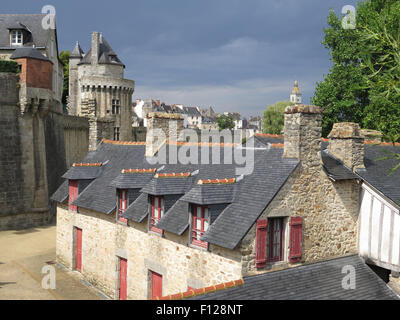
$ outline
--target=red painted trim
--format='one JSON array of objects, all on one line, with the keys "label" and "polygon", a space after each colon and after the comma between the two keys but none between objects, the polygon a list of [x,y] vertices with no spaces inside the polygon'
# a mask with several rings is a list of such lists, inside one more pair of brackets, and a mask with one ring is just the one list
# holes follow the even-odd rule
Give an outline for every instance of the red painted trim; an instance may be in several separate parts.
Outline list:
[{"label": "red painted trim", "polygon": [[73,201],[77,198],[78,194],[78,180],[69,180],[69,210],[74,211],[72,212],[77,212],[77,206],[73,205],[72,206]]},{"label": "red painted trim", "polygon": [[[267,262],[273,262],[282,261],[283,259],[283,248],[282,244],[283,236],[283,218],[272,218],[269,222],[268,234],[267,238],[269,255],[267,253]],[[274,240],[274,236],[276,232],[280,232],[279,237],[279,254],[276,256],[271,256],[271,253],[272,255],[275,244]],[[275,230],[275,224],[273,220],[275,220],[276,219],[279,221],[279,231]]]},{"label": "red painted trim", "polygon": [[[151,196],[151,213],[150,230],[157,233],[162,234],[164,230],[155,227],[156,224],[161,220],[163,208],[163,197],[161,196]],[[155,201],[157,198],[157,206],[155,206]],[[156,213],[157,210],[157,215]]]},{"label": "red painted trim", "polygon": [[155,299],[162,296],[162,275],[159,274],[154,272],[151,272],[151,278],[152,284],[151,282],[152,295],[152,299]]},{"label": "red painted trim", "polygon": [[293,263],[300,262],[302,258],[302,233],[303,221],[302,217],[291,217],[290,220],[290,239],[289,258],[289,262]]},{"label": "red painted trim", "polygon": [[128,204],[128,191],[124,189],[119,189],[118,192],[118,221],[122,222],[126,224],[127,223],[127,219],[121,216],[126,211]]},{"label": "red painted trim", "polygon": [[256,237],[255,254],[255,258],[256,268],[260,268],[265,267],[265,266],[267,262],[267,236],[268,230],[267,228],[268,224],[268,220],[266,219],[261,219],[263,220],[258,220],[256,226]]},{"label": "red painted trim", "polygon": [[82,229],[78,228],[75,228],[76,235],[76,253],[75,251],[76,257],[76,270],[80,272],[82,271]]},{"label": "red painted trim", "polygon": [[127,260],[123,258],[121,258],[119,259],[120,263],[120,278],[119,295],[119,299],[122,300],[126,300],[127,298]]},{"label": "red painted trim", "polygon": [[[205,209],[208,209],[208,206],[194,205],[192,205],[192,232],[191,243],[197,246],[204,247],[202,248],[207,248],[209,243],[201,240],[196,239],[201,238],[207,230],[205,227],[205,222],[208,222],[208,226],[209,224],[209,211],[208,213],[208,217],[205,216]],[[199,207],[201,210],[200,218],[197,217],[197,211]],[[200,229],[197,229],[197,221],[200,220]],[[199,233],[201,235],[198,237]]]}]

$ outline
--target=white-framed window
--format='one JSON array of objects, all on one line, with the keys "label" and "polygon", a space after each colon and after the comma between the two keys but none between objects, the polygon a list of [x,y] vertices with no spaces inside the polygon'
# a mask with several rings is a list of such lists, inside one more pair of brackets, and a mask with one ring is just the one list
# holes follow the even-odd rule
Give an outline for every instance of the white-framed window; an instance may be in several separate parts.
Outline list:
[{"label": "white-framed window", "polygon": [[22,45],[22,39],[23,41],[22,35],[22,31],[18,30],[12,30],[11,33],[11,44],[14,45]]}]

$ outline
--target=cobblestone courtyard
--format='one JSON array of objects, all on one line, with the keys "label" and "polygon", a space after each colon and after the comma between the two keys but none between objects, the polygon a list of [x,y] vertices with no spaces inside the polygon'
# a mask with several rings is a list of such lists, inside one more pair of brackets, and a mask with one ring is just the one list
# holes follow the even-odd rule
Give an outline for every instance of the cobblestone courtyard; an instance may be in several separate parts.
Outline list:
[{"label": "cobblestone courtyard", "polygon": [[[11,299],[20,300],[99,300],[107,298],[83,280],[79,273],[66,270],[63,266],[55,263],[55,250],[56,228],[54,225],[22,230],[0,231],[0,300],[7,300]],[[47,275],[42,273],[42,268],[47,265],[55,266],[56,276],[56,289],[42,289],[42,278]]]}]

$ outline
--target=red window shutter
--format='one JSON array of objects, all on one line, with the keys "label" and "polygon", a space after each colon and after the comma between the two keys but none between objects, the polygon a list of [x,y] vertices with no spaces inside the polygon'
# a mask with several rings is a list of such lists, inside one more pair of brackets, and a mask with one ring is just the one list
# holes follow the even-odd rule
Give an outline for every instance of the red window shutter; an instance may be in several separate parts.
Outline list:
[{"label": "red window shutter", "polygon": [[260,268],[265,267],[267,260],[267,227],[268,223],[267,219],[262,219],[264,220],[259,220],[257,221],[256,230],[256,237],[255,256],[256,268]]},{"label": "red window shutter", "polygon": [[78,181],[76,180],[69,180],[69,209],[72,211],[77,212],[77,206],[71,204],[77,198],[78,194]]},{"label": "red window shutter", "polygon": [[303,218],[301,217],[295,216],[297,217],[291,217],[290,220],[290,239],[289,258],[289,262],[293,263],[301,261],[302,257],[302,234]]}]

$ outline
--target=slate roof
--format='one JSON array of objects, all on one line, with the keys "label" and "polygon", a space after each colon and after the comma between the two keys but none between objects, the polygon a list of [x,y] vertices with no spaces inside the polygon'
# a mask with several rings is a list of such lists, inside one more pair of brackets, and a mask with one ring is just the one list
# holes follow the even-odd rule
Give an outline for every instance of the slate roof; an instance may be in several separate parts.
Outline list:
[{"label": "slate roof", "polygon": [[27,58],[31,58],[46,61],[51,61],[46,57],[39,51],[36,48],[32,47],[18,47],[13,53],[10,58],[11,59]]},{"label": "slate roof", "polygon": [[[98,63],[101,64],[112,64],[125,66],[119,58],[105,39],[103,35],[100,35],[100,41],[99,52]],[[84,56],[80,62],[78,63],[81,64],[90,64],[91,62],[91,55],[92,47]]]},{"label": "slate roof", "polygon": [[109,163],[104,168],[102,174],[91,183],[77,198],[72,204],[85,208],[104,213],[109,214],[115,209],[117,200],[115,187],[111,186],[110,182],[118,176],[123,168],[137,167],[144,168],[147,164],[144,159],[145,146],[141,145],[123,145],[108,143],[102,143],[95,152],[90,152],[84,160],[84,162],[105,162],[109,159]]},{"label": "slate roof", "polygon": [[[364,262],[358,255],[354,255],[326,261],[253,276],[245,277],[243,285],[191,298],[193,300],[399,300],[400,297],[379,278]],[[342,271],[344,266],[352,265],[355,269],[356,282],[356,288],[346,290],[342,288],[342,281],[345,275]]]},{"label": "slate roof", "polygon": [[82,179],[94,179],[100,176],[106,164],[105,164],[101,166],[81,166],[71,167],[62,177],[62,178],[67,179],[77,180]]},{"label": "slate roof", "polygon": [[54,30],[50,29],[46,29],[42,28],[42,20],[47,15],[43,14],[0,14],[0,49],[4,49],[15,48],[15,46],[11,47],[10,46],[9,30],[14,28],[28,30],[30,33],[31,38],[26,40],[28,41],[23,44],[28,45],[35,44],[36,47],[46,47],[50,34]]},{"label": "slate roof", "polygon": [[156,225],[156,227],[180,235],[182,235],[186,229],[189,225],[189,203],[185,201],[178,200],[164,215],[164,216]]},{"label": "slate roof", "polygon": [[400,168],[391,175],[389,173],[390,169],[394,167],[399,162],[394,159],[378,160],[378,159],[394,153],[400,153],[400,147],[398,146],[365,145],[364,151],[365,153],[364,161],[365,169],[359,169],[355,172],[367,182],[394,202],[400,206]]},{"label": "slate roof", "polygon": [[65,181],[64,181],[50,198],[50,200],[51,200],[62,203],[63,202],[68,198],[68,180],[67,180]]},{"label": "slate roof", "polygon": [[201,205],[213,204],[228,203],[232,203],[234,200],[237,184],[229,184],[225,185],[196,185],[180,199],[184,201]]},{"label": "slate roof", "polygon": [[196,116],[200,117],[201,115],[201,114],[196,107],[183,107],[183,113],[185,113],[191,116]]},{"label": "slate roof", "polygon": [[161,195],[184,194],[190,189],[192,185],[193,177],[189,177],[167,178],[154,178],[150,180],[150,182],[140,191],[153,195]]},{"label": "slate roof", "polygon": [[123,189],[136,188],[142,188],[149,183],[149,181],[153,178],[154,174],[152,173],[120,173],[110,184],[110,186]]},{"label": "slate roof", "polygon": [[75,46],[72,52],[71,51],[70,57],[74,57],[83,58],[81,57],[85,54],[84,53],[80,46],[78,41],[77,41]]},{"label": "slate roof", "polygon": [[353,179],[357,179],[358,177],[357,175],[340,160],[333,156],[329,151],[325,149],[321,153],[321,155],[323,163],[323,169],[330,178],[334,181]]},{"label": "slate roof", "polygon": [[122,215],[124,217],[132,220],[136,222],[142,222],[147,215],[148,213],[148,199],[147,194],[143,193],[141,193],[137,199],[132,203]]}]

